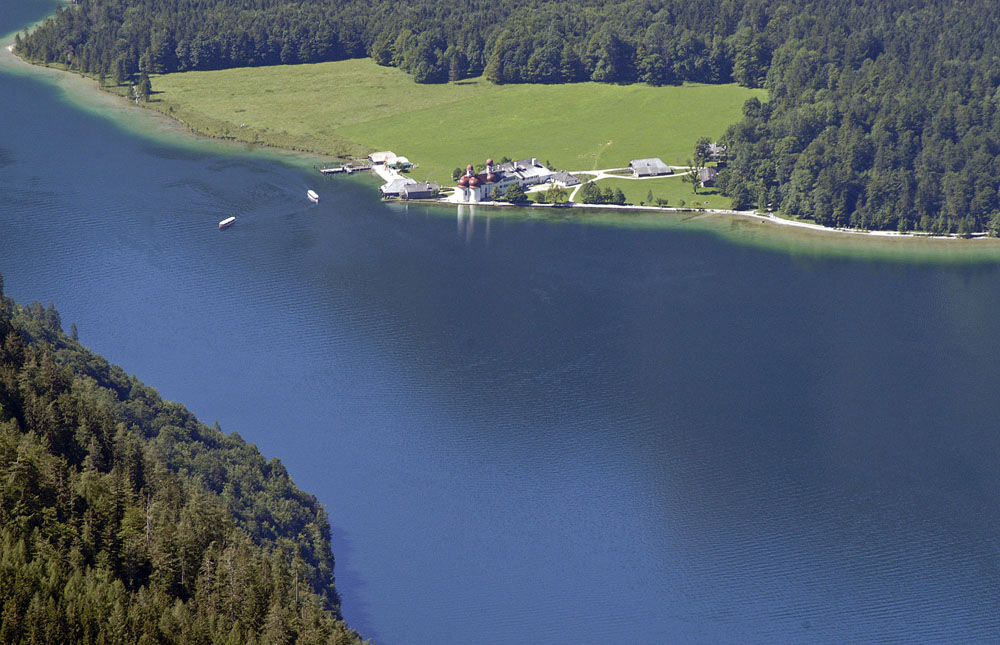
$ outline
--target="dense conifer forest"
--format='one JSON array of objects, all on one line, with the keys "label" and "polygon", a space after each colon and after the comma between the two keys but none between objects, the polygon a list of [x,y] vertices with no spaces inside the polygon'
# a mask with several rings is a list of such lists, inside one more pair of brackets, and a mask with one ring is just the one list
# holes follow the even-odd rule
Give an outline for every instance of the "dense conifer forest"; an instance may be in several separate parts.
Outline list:
[{"label": "dense conifer forest", "polygon": [[161,400],[155,391],[86,349],[62,331],[58,311],[36,303],[22,308],[3,296],[0,278],[0,643],[359,643],[361,639],[340,620],[327,516],[314,497],[297,489],[277,458],[266,462],[255,446],[198,422],[183,406]]},{"label": "dense conifer forest", "polygon": [[495,83],[561,83],[588,80],[613,83],[733,82],[769,90],[768,102],[751,101],[744,109],[744,119],[725,134],[732,162],[719,178],[719,187],[736,208],[771,207],[788,216],[811,218],[824,225],[955,233],[1000,229],[997,154],[1000,150],[1000,4],[986,0],[701,0],[583,0],[439,1],[435,0],[249,0],[84,0],[59,12],[16,46],[21,54],[41,62],[56,62],[123,82],[154,72],[322,61],[364,56],[409,72],[419,82],[440,82],[481,75]]}]

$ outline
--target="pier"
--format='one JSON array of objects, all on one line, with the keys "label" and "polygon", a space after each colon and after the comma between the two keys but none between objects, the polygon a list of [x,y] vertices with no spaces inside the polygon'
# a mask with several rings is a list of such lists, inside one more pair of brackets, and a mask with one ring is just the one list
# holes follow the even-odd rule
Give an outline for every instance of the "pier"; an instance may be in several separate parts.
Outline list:
[{"label": "pier", "polygon": [[372,164],[368,163],[356,164],[348,163],[340,166],[327,168],[317,168],[321,173],[325,175],[345,173],[349,174],[353,172],[360,171],[369,170],[373,168]]},{"label": "pier", "polygon": [[337,166],[326,168],[322,168],[314,164],[314,168],[324,175],[349,174],[356,171],[371,170],[385,182],[379,189],[380,193],[383,197],[422,198],[435,194],[439,189],[439,185],[424,181],[422,189],[417,188],[418,182],[411,178],[403,175],[401,170],[416,168],[406,157],[398,156],[390,151],[372,152],[366,160],[354,159],[350,162]]}]

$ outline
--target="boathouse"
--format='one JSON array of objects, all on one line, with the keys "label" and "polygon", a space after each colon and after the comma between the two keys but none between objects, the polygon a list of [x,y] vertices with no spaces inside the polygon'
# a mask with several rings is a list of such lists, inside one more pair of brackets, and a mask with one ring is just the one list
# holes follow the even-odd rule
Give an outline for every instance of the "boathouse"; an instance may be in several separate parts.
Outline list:
[{"label": "boathouse", "polygon": [[438,192],[440,187],[437,183],[429,182],[406,184],[402,186],[398,194],[401,199],[426,199],[435,196]]},{"label": "boathouse", "polygon": [[369,160],[371,161],[373,165],[386,165],[391,167],[393,165],[397,162],[397,155],[391,151],[382,151],[378,152],[374,152],[368,155]]},{"label": "boathouse", "polygon": [[379,187],[382,197],[400,197],[402,193],[406,188],[408,186],[417,184],[416,180],[406,177],[399,177]]}]

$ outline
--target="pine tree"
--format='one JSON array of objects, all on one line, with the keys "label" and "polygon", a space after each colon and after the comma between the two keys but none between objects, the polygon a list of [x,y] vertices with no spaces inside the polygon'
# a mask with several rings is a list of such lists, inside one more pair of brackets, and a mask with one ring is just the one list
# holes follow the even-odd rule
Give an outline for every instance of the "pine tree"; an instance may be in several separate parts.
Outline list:
[{"label": "pine tree", "polygon": [[136,91],[137,97],[144,102],[148,102],[151,94],[151,83],[147,74],[143,73],[140,77],[139,81],[136,87]]},{"label": "pine tree", "polygon": [[597,204],[602,203],[602,197],[601,190],[594,181],[588,181],[582,185],[578,192],[579,197],[582,203],[587,204]]}]

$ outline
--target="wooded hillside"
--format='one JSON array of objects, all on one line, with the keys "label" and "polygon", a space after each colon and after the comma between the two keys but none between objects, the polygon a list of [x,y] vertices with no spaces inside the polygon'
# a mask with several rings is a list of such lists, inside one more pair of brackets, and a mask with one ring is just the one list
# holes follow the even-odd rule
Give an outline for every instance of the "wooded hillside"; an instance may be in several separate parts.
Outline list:
[{"label": "wooded hillside", "polygon": [[0,643],[196,643],[359,643],[361,639],[340,620],[327,516],[314,497],[296,488],[278,459],[266,460],[241,438],[201,425],[183,406],[163,401],[156,392],[63,334],[57,310],[36,303],[23,308],[3,297],[0,284]]}]

